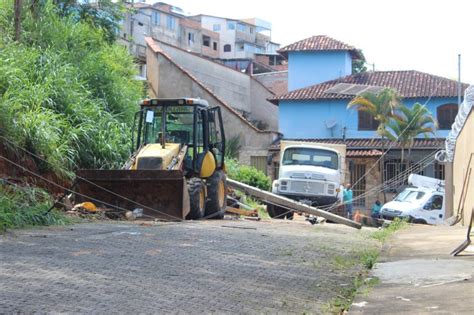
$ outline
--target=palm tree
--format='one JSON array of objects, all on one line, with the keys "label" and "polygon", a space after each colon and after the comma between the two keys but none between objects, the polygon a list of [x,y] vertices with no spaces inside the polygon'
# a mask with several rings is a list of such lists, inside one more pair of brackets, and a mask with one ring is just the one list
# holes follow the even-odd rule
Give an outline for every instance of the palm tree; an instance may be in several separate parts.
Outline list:
[{"label": "palm tree", "polygon": [[[393,89],[386,88],[378,93],[366,92],[355,97],[347,106],[348,109],[355,108],[359,111],[365,112],[372,116],[379,124],[376,132],[382,139],[382,157],[380,163],[380,170],[382,183],[384,183],[384,161],[385,145],[386,127],[390,120],[394,115],[401,103],[401,96]],[[384,189],[384,202],[386,199],[386,194]]]},{"label": "palm tree", "polygon": [[359,111],[365,112],[371,115],[379,124],[377,130],[377,134],[384,138],[386,124],[388,123],[390,119],[395,113],[396,109],[400,106],[401,98],[399,94],[394,90],[387,88],[377,93],[365,92],[355,97],[347,106],[348,109],[355,108]]},{"label": "palm tree", "polygon": [[399,107],[399,114],[395,114],[390,122],[386,126],[387,128],[384,135],[391,140],[399,142],[402,150],[401,153],[401,161],[404,162],[404,151],[408,148],[408,161],[410,158],[412,149],[415,138],[420,135],[424,135],[425,138],[428,138],[429,134],[434,134],[437,127],[437,122],[425,106],[424,106],[419,103],[415,103],[411,109],[405,106]]}]

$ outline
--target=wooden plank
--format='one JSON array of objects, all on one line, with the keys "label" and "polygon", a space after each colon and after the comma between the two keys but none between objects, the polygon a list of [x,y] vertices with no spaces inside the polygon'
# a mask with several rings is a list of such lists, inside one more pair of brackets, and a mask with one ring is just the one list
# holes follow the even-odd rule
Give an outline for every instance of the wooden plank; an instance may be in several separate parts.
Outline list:
[{"label": "wooden plank", "polygon": [[226,209],[226,213],[227,212],[240,215],[247,216],[255,216],[257,215],[257,211],[255,210],[247,210],[236,208],[231,207],[227,207]]},{"label": "wooden plank", "polygon": [[285,197],[280,196],[242,183],[231,179],[227,179],[227,182],[230,187],[241,190],[248,194],[265,201],[275,204],[300,212],[325,218],[334,222],[346,225],[355,228],[359,229],[363,226],[361,224],[356,222],[331,213],[326,211],[297,202]]}]

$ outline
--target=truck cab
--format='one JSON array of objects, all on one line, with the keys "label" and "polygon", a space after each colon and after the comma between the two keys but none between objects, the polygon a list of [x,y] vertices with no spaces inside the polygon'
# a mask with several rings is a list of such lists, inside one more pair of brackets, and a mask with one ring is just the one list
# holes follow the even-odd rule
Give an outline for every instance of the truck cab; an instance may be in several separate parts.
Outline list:
[{"label": "truck cab", "polygon": [[309,145],[299,144],[297,145],[289,145],[284,148],[281,153],[279,173],[278,179],[273,182],[272,188],[272,192],[276,194],[285,196],[312,206],[323,206],[333,204],[339,201],[341,198],[342,163],[340,154],[337,150],[315,145]]},{"label": "truck cab", "polygon": [[382,208],[380,213],[383,218],[388,219],[393,219],[397,217],[402,218],[408,218],[410,222],[435,225],[442,224],[445,219],[445,202],[444,181],[420,175],[411,174],[408,181],[411,186],[404,189],[401,193],[396,196],[394,200],[385,204]]}]

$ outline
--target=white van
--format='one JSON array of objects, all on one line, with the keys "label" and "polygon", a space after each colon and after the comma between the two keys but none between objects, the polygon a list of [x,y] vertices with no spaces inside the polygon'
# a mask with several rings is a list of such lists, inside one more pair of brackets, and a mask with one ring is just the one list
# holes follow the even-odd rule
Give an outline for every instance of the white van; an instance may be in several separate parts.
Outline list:
[{"label": "white van", "polygon": [[445,219],[445,198],[444,181],[428,177],[415,174],[410,174],[408,181],[411,186],[405,189],[396,196],[394,200],[383,205],[380,214],[385,219],[394,219],[395,217],[404,218],[408,218],[410,222],[436,225],[442,224]]}]

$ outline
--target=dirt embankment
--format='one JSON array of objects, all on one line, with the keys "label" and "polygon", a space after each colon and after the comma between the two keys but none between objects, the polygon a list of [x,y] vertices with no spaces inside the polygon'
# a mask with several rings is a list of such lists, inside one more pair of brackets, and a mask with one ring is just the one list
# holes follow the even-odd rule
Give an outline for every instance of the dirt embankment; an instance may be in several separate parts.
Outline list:
[{"label": "dirt embankment", "polygon": [[[40,160],[28,155],[21,151],[16,151],[4,142],[0,142],[0,156],[1,156],[18,164],[22,167],[17,166],[2,158],[0,158],[0,179],[4,179],[20,185],[30,185],[42,188],[53,194],[59,194],[64,192],[64,190],[57,186],[58,185],[69,188],[71,184],[70,180],[62,179],[54,173],[40,167]],[[44,180],[33,174],[37,174],[47,179]],[[57,183],[55,185],[51,183]]]}]

